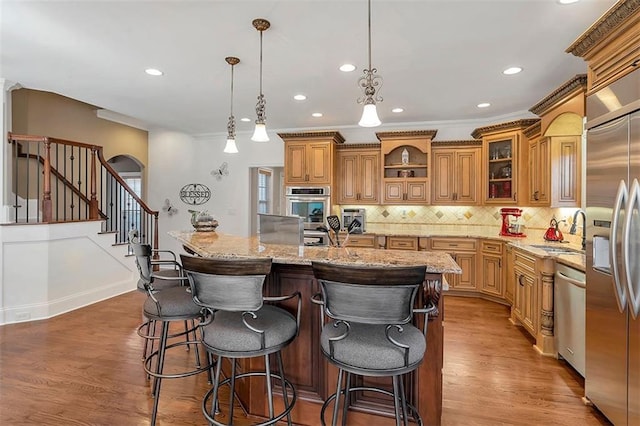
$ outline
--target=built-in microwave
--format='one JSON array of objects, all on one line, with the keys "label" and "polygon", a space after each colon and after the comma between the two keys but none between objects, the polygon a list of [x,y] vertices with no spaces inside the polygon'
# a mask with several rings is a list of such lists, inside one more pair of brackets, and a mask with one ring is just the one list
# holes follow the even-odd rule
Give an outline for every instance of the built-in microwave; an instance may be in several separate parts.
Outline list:
[{"label": "built-in microwave", "polygon": [[330,212],[330,187],[321,186],[317,187],[286,187],[286,214],[302,217],[305,229],[314,230],[318,227],[322,226],[326,223],[326,219]]}]

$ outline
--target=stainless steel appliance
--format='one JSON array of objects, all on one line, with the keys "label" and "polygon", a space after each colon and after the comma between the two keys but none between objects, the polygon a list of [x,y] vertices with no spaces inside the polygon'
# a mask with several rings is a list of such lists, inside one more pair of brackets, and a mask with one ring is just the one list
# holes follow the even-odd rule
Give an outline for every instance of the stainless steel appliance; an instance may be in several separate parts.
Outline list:
[{"label": "stainless steel appliance", "polygon": [[363,208],[341,208],[342,226],[342,230],[347,230],[355,218],[362,224],[352,229],[352,233],[361,233],[365,232],[366,224],[366,210]]},{"label": "stainless steel appliance", "polygon": [[316,237],[317,228],[325,225],[327,216],[330,214],[330,187],[321,186],[317,187],[286,187],[285,197],[286,201],[286,214],[290,216],[297,216],[302,217],[305,237]]},{"label": "stainless steel appliance", "polygon": [[266,244],[272,244],[295,245],[299,246],[303,245],[304,240],[303,233],[303,225],[302,218],[298,217],[266,214],[258,214],[259,222],[259,242]]},{"label": "stainless steel appliance", "polygon": [[586,250],[587,262],[586,313],[586,363],[585,390],[586,396],[615,425],[640,425],[640,263],[640,69],[588,97],[587,102],[587,233]]},{"label": "stainless steel appliance", "polygon": [[585,373],[585,316],[586,312],[585,301],[586,278],[584,272],[559,263],[556,265],[554,285],[554,333],[559,355],[584,377]]}]

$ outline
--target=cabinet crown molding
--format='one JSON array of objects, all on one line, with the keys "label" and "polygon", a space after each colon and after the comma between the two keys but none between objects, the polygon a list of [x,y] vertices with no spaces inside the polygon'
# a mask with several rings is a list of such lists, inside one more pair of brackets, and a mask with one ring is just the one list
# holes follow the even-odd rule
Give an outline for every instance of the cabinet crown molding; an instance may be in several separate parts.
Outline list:
[{"label": "cabinet crown molding", "polygon": [[590,50],[604,40],[622,23],[638,12],[640,8],[640,0],[621,0],[613,6],[597,21],[589,28],[570,46],[564,51],[579,57],[585,57]]},{"label": "cabinet crown molding", "polygon": [[476,128],[471,134],[472,138],[478,139],[488,133],[499,131],[515,130],[519,130],[527,128],[541,120],[536,118],[534,119],[523,119],[502,123]]},{"label": "cabinet crown molding", "polygon": [[523,132],[526,137],[530,139],[534,136],[542,134],[541,133],[541,129],[542,125],[540,120],[529,127],[525,129],[524,130]]},{"label": "cabinet crown molding", "polygon": [[360,149],[380,149],[382,144],[378,143],[346,143],[337,146],[336,149],[340,150],[344,150],[353,149],[351,150]]},{"label": "cabinet crown molding", "polygon": [[436,130],[415,130],[411,131],[400,131],[380,132],[376,132],[376,136],[381,142],[384,138],[385,140],[394,139],[419,138],[424,138],[433,139],[438,131]]},{"label": "cabinet crown molding", "polygon": [[467,140],[446,140],[432,141],[431,148],[458,146],[482,146],[482,139],[469,139]]},{"label": "cabinet crown molding", "polygon": [[306,132],[281,133],[277,133],[280,138],[284,140],[299,139],[323,139],[332,138],[335,143],[340,144],[345,143],[345,139],[339,132],[335,131],[310,131]]},{"label": "cabinet crown molding", "polygon": [[586,93],[587,87],[587,74],[578,74],[563,84],[543,99],[529,109],[529,111],[541,117],[543,114],[557,105],[562,103],[567,97],[578,91]]}]

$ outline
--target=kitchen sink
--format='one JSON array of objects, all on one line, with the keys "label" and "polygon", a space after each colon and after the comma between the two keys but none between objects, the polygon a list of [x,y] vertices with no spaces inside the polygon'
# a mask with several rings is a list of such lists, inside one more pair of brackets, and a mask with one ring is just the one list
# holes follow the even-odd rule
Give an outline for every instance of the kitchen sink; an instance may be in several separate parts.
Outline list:
[{"label": "kitchen sink", "polygon": [[567,247],[564,247],[556,245],[531,245],[531,247],[543,250],[551,254],[584,254],[584,252],[579,250]]}]

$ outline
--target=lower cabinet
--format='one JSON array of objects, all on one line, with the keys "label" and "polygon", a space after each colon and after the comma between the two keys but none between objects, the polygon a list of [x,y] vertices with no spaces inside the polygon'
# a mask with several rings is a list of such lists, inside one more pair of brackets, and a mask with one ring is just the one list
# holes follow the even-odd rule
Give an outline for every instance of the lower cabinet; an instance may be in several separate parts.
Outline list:
[{"label": "lower cabinet", "polygon": [[504,297],[504,290],[503,257],[503,243],[496,241],[481,241],[482,264],[481,267],[482,279],[481,283],[482,287],[481,289],[483,293],[500,298]]},{"label": "lower cabinet", "polygon": [[[351,234],[347,242],[346,246],[349,247],[375,248],[376,248],[377,239],[375,234]],[[344,241],[345,236],[340,240]]]},{"label": "lower cabinet", "polygon": [[436,251],[445,251],[450,254],[462,270],[462,274],[445,274],[445,278],[449,284],[449,290],[464,292],[476,292],[478,289],[476,276],[477,266],[477,240],[464,238],[441,238],[431,238],[431,242],[430,249]]},{"label": "lower cabinet", "polygon": [[528,271],[516,266],[514,269],[514,278],[516,283],[515,298],[513,309],[514,315],[523,326],[535,337],[536,319],[535,314],[537,302],[536,297],[536,290],[538,286],[536,277]]},{"label": "lower cabinet", "polygon": [[417,251],[419,246],[418,243],[419,239],[420,238],[416,237],[392,236],[388,236],[386,240],[386,249],[412,250]]},{"label": "lower cabinet", "polygon": [[513,271],[513,249],[511,245],[507,244],[505,246],[505,258],[504,267],[505,271],[504,275],[505,279],[504,288],[505,288],[504,295],[505,300],[511,305],[512,305],[514,301],[515,285],[515,281]]}]

